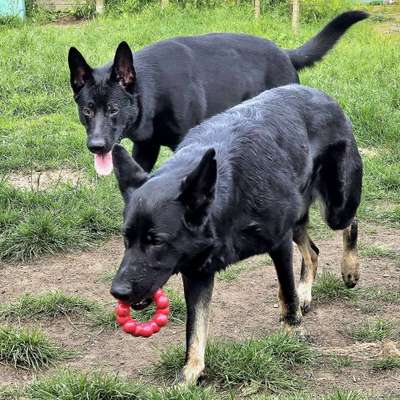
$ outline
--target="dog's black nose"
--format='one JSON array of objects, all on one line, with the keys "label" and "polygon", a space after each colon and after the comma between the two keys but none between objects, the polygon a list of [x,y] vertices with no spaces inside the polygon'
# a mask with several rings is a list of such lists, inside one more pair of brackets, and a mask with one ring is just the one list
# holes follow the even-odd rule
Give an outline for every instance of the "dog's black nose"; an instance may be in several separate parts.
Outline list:
[{"label": "dog's black nose", "polygon": [[128,302],[130,300],[132,293],[132,291],[128,286],[124,285],[112,285],[110,292],[113,297],[124,302]]},{"label": "dog's black nose", "polygon": [[87,145],[88,149],[93,153],[100,154],[106,153],[107,151],[106,147],[106,143],[104,139],[100,138],[92,138],[94,139],[89,139]]}]

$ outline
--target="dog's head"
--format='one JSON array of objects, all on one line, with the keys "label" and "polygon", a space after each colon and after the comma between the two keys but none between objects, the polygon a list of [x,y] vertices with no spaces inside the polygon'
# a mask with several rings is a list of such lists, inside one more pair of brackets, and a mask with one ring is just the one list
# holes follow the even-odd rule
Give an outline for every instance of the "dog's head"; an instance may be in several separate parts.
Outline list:
[{"label": "dog's head", "polygon": [[140,112],[136,87],[136,74],[134,69],[132,52],[126,42],[122,42],[117,49],[113,63],[107,66],[99,68],[91,68],[77,49],[72,46],[69,51],[68,60],[70,71],[70,82],[78,108],[80,120],[87,130],[87,147],[92,153],[104,155],[111,151],[113,144],[118,142],[135,124]]},{"label": "dog's head", "polygon": [[114,169],[125,204],[123,232],[125,243],[125,251],[123,259],[113,281],[111,294],[118,299],[136,306],[149,300],[157,289],[163,286],[171,275],[187,268],[195,268],[201,266],[209,256],[214,243],[209,225],[209,212],[214,196],[217,171],[214,148],[206,151],[201,160],[185,177],[179,178],[171,172],[150,178],[121,145],[115,145],[113,151]]}]

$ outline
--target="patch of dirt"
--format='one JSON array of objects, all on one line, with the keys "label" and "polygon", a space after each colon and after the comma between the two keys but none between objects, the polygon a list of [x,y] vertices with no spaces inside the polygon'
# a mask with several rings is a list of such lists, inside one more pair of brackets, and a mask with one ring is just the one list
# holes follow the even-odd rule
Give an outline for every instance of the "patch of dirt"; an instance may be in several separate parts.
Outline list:
[{"label": "patch of dirt", "polygon": [[73,185],[77,185],[86,178],[84,172],[67,169],[62,169],[60,170],[55,170],[33,171],[29,173],[22,174],[14,173],[7,175],[6,180],[14,187],[18,189],[46,190],[47,189],[64,183],[68,183]]},{"label": "patch of dirt", "polygon": [[[361,310],[358,305],[347,302],[333,302],[329,304],[314,304],[312,311],[304,317],[304,328],[315,350],[325,354],[343,354],[353,357],[355,365],[338,370],[323,364],[303,373],[307,384],[307,390],[317,393],[324,393],[339,388],[372,392],[377,395],[400,395],[400,370],[373,372],[371,361],[385,352],[385,345],[399,350],[400,342],[394,341],[389,345],[376,343],[358,344],[344,333],[346,328],[366,321],[371,315]],[[79,351],[79,356],[60,365],[87,371],[96,369],[106,372],[116,372],[131,378],[144,378],[145,371],[159,360],[160,352],[171,345],[184,343],[185,326],[172,324],[150,339],[134,338],[119,331],[90,329],[83,319],[71,320],[63,318],[52,321],[32,321],[31,325],[39,326],[54,340],[62,345]],[[51,290],[58,290],[98,301],[111,307],[114,302],[109,293],[109,284],[101,282],[102,275],[117,268],[123,252],[122,240],[114,238],[98,248],[87,252],[78,252],[56,257],[43,258],[35,262],[16,265],[5,265],[0,271],[0,302],[11,302],[24,293],[36,294]],[[243,271],[238,278],[230,282],[216,280],[210,324],[210,337],[227,338],[237,340],[266,335],[279,329],[277,302],[277,283],[275,271],[267,256],[257,256],[245,262],[252,267]],[[387,258],[362,258],[362,274],[359,286],[400,291],[400,268],[394,261]],[[360,241],[363,245],[382,244],[394,251],[400,252],[400,232],[391,228],[360,224]],[[341,246],[341,234],[332,238],[316,241],[320,250],[319,273],[328,271],[340,276]],[[0,382],[4,384],[29,382],[35,376],[29,371],[19,371],[0,365]],[[373,317],[400,321],[400,304],[379,303],[379,310]],[[178,276],[174,276],[167,285],[182,292],[182,285]],[[296,277],[300,272],[300,257],[296,249],[295,260]],[[39,374],[51,374],[55,371],[54,367]]]},{"label": "patch of dirt", "polygon": [[362,156],[366,156],[372,158],[378,156],[380,152],[379,149],[373,148],[364,147],[360,147],[359,150],[359,151]]},{"label": "patch of dirt", "polygon": [[376,27],[377,31],[386,34],[396,34],[400,33],[400,5],[396,3],[389,6],[377,6],[372,8],[373,14],[373,18],[378,22]]}]

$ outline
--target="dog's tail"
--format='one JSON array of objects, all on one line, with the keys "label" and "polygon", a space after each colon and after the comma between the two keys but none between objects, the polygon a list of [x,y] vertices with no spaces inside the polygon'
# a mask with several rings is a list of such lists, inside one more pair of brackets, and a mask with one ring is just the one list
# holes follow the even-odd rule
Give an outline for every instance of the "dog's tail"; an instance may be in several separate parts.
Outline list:
[{"label": "dog's tail", "polygon": [[321,60],[324,56],[335,44],[341,37],[352,25],[369,17],[369,14],[363,11],[351,11],[340,14],[336,17],[320,32],[302,46],[296,49],[290,50],[286,50],[294,66],[298,70],[311,66],[316,62]]}]

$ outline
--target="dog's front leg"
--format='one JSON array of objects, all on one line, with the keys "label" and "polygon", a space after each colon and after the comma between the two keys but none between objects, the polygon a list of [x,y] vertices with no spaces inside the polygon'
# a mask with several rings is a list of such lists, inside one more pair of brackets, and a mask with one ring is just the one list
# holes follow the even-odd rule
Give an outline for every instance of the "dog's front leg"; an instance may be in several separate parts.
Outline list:
[{"label": "dog's front leg", "polygon": [[214,274],[211,275],[191,277],[182,275],[183,280],[185,297],[187,309],[186,338],[186,360],[180,378],[180,383],[187,385],[196,383],[205,368],[205,363],[204,359],[207,337],[209,308],[212,296],[214,281]]},{"label": "dog's front leg", "polygon": [[155,141],[155,139],[149,139],[149,140],[138,142],[140,141],[134,143],[132,155],[135,160],[146,172],[150,172],[155,164],[157,160],[160,150],[160,144]]},{"label": "dog's front leg", "polygon": [[278,296],[280,305],[281,319],[285,330],[289,332],[293,331],[295,327],[301,323],[302,315],[300,308],[299,301],[296,289],[294,276],[292,255],[293,251],[292,242],[292,236],[288,235],[277,248],[270,252],[270,255],[274,263],[277,273],[279,284],[279,289]]}]

